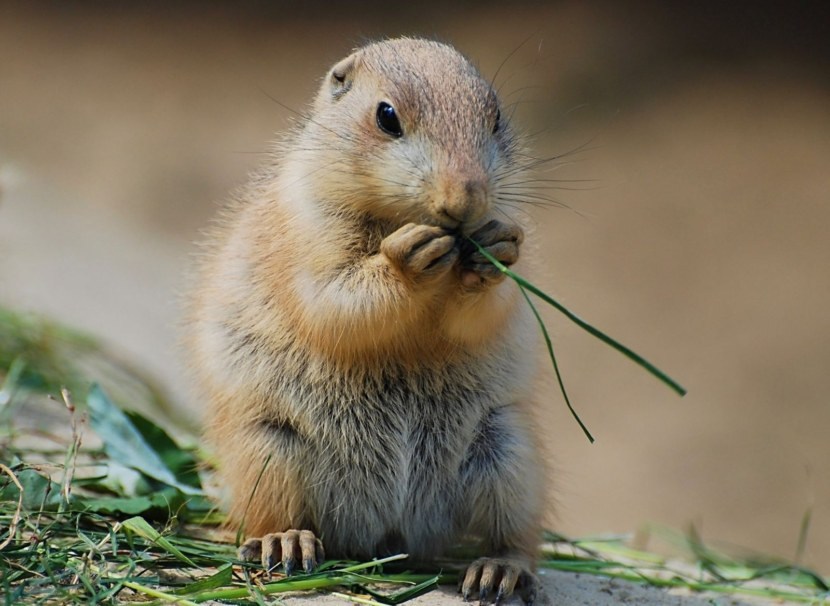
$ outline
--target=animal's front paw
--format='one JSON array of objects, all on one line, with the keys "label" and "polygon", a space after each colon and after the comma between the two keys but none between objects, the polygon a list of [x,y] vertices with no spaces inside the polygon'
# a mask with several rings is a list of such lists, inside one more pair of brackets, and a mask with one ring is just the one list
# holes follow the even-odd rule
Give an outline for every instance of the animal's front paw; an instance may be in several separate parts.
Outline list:
[{"label": "animal's front paw", "polygon": [[[492,220],[470,235],[470,238],[483,247],[487,252],[504,265],[508,267],[515,263],[519,257],[519,248],[524,238],[524,234],[520,226],[504,224],[496,220]],[[462,247],[461,256],[461,284],[468,289],[478,289],[498,283],[504,279],[505,274],[491,263],[475,246],[472,242],[465,240]]]},{"label": "animal's front paw", "polygon": [[325,555],[322,543],[310,530],[295,530],[291,529],[284,532],[268,534],[260,538],[249,539],[239,548],[238,555],[241,560],[248,561],[261,561],[263,568],[270,573],[281,563],[286,576],[291,575],[295,569],[298,561],[302,562],[303,570],[307,573],[312,572],[317,566],[323,562]]},{"label": "animal's front paw", "polygon": [[465,601],[472,599],[478,599],[480,604],[486,604],[492,595],[494,598],[494,604],[498,605],[516,591],[525,604],[539,606],[546,605],[550,603],[538,579],[528,568],[526,562],[520,559],[508,558],[489,558],[485,557],[474,561],[462,575],[459,584],[459,590],[462,594]]},{"label": "animal's front paw", "polygon": [[421,279],[438,277],[447,273],[459,256],[455,238],[443,228],[439,227],[409,223],[388,236],[381,242],[380,251],[399,269],[409,278],[416,281]]}]

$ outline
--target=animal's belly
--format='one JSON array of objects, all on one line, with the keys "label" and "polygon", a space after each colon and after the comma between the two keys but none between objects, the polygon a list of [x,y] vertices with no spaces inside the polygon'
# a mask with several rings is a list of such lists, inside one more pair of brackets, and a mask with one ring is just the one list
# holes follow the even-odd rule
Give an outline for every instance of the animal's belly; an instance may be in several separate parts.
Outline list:
[{"label": "animal's belly", "polygon": [[364,558],[403,553],[421,559],[437,555],[455,538],[457,522],[458,481],[464,448],[460,448],[457,439],[450,444],[439,444],[441,436],[429,435],[416,437],[399,434],[393,445],[388,436],[381,437],[368,435],[363,444],[353,444],[344,460],[330,468],[335,471],[316,489],[318,509],[314,516],[322,540],[330,557]]},{"label": "animal's belly", "polygon": [[455,538],[464,521],[459,519],[463,504],[462,469],[479,434],[482,421],[502,397],[496,387],[482,383],[481,374],[446,367],[415,372],[390,365],[374,376],[341,374],[303,383],[313,387],[302,394],[305,402],[299,409],[312,411],[311,418],[321,420],[314,434],[305,483],[310,494],[311,516],[330,557],[366,558],[389,552],[405,552],[420,559],[440,554]]}]

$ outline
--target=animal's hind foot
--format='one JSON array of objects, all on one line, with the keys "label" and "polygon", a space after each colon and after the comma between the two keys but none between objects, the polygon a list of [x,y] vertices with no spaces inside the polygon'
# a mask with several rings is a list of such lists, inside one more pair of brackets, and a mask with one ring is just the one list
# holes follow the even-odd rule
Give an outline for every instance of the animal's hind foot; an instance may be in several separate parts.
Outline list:
[{"label": "animal's hind foot", "polygon": [[515,591],[524,603],[529,606],[541,606],[550,604],[538,578],[528,569],[527,564],[523,560],[511,558],[494,558],[484,557],[471,563],[461,577],[459,583],[459,591],[463,596],[465,602],[471,599],[478,599],[480,606],[489,603],[490,598],[494,598],[494,604],[498,605],[511,596]]},{"label": "animal's hind foot", "polygon": [[303,570],[308,574],[324,561],[325,555],[322,543],[312,531],[291,529],[284,532],[267,534],[260,538],[249,539],[242,544],[238,551],[238,557],[245,561],[260,561],[267,572],[272,572],[278,565],[282,564],[284,572],[288,577],[295,571],[298,562],[302,563]]}]

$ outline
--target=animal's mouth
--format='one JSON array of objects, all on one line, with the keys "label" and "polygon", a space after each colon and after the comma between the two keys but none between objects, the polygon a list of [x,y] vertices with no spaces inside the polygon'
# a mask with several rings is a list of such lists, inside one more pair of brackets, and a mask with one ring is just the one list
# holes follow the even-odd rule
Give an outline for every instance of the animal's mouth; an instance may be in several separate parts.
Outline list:
[{"label": "animal's mouth", "polygon": [[463,221],[453,217],[443,209],[435,213],[431,213],[429,218],[428,223],[446,229],[451,233],[461,236],[466,236],[473,233],[485,224],[492,218],[487,214],[470,221]]},{"label": "animal's mouth", "polygon": [[439,226],[452,231],[456,230],[460,230],[463,225],[463,223],[457,219],[449,215],[446,210],[441,209],[434,218]]}]

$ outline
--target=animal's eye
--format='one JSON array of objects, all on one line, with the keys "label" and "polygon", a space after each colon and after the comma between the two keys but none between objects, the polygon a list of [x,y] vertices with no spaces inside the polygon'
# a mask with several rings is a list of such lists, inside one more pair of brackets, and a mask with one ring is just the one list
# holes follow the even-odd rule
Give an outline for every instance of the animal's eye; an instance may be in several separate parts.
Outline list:
[{"label": "animal's eye", "polygon": [[501,126],[501,115],[500,110],[497,110],[493,128],[492,133],[495,134],[500,130]]},{"label": "animal's eye", "polygon": [[397,138],[404,134],[395,110],[389,103],[381,102],[378,106],[376,114],[376,118],[378,126],[381,130],[390,135]]}]

